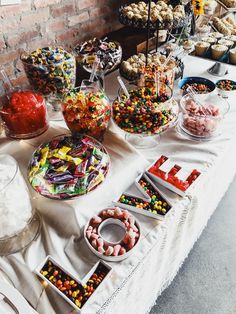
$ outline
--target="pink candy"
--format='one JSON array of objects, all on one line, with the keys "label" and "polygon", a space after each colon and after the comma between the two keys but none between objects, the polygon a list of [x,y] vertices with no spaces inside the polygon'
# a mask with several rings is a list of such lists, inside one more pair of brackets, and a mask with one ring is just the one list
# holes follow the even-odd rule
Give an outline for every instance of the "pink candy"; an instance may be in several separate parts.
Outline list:
[{"label": "pink candy", "polygon": [[[108,256],[117,256],[122,255],[133,248],[136,244],[140,236],[139,229],[136,224],[135,219],[128,211],[118,208],[109,208],[111,209],[104,210],[98,215],[93,216],[90,222],[90,224],[85,232],[86,237],[94,248],[101,254]],[[117,244],[113,244],[104,240],[99,232],[98,232],[100,224],[108,218],[118,219],[122,222],[126,230],[124,238]]]},{"label": "pink candy", "polygon": [[183,125],[191,134],[199,136],[206,136],[204,137],[210,136],[214,133],[217,128],[218,124],[220,121],[220,115],[219,108],[216,106],[212,104],[201,106],[195,103],[196,102],[192,99],[187,99],[186,102],[185,107],[186,113],[183,114]]}]

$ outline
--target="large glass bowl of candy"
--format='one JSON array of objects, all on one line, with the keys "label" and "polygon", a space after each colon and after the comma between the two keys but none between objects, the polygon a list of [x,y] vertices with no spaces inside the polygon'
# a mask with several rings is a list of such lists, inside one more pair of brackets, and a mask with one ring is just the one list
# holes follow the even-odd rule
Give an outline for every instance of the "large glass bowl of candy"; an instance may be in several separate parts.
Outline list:
[{"label": "large glass bowl of candy", "polygon": [[112,107],[112,118],[116,125],[124,132],[125,132],[126,138],[130,143],[137,147],[144,148],[154,144],[152,139],[159,140],[160,134],[175,125],[178,117],[179,109],[177,102],[172,97],[172,89],[166,84],[159,82],[158,87],[155,81],[146,81],[143,86],[139,86],[139,83],[135,82],[131,82],[126,85],[129,94],[129,98],[125,94],[121,88],[118,92],[118,97],[114,101]]},{"label": "large glass bowl of candy", "polygon": [[51,105],[49,113],[52,120],[60,120],[62,117],[60,104],[64,94],[69,90],[75,86],[76,70],[76,63],[73,55],[62,48],[58,47],[43,47],[45,48],[40,48],[30,53],[22,53],[21,58],[25,72],[32,88],[41,93],[46,97],[48,103]]},{"label": "large glass bowl of candy", "polygon": [[90,72],[92,71],[93,63],[97,60],[99,63],[100,71],[104,71],[104,74],[113,70],[120,64],[122,57],[122,50],[121,46],[118,42],[114,41],[108,41],[107,38],[101,39],[94,38],[94,39],[84,42],[75,46],[74,53],[76,57],[76,61],[83,66],[86,71]]},{"label": "large glass bowl of candy", "polygon": [[111,113],[110,103],[108,98],[103,90],[96,87],[95,83],[91,85],[86,87],[86,89],[76,88],[73,89],[68,92],[65,97],[62,105],[63,109],[63,115],[66,123],[72,134],[86,134],[91,136],[99,140],[102,140],[110,119]]},{"label": "large glass bowl of candy", "polygon": [[43,96],[37,92],[26,90],[12,90],[0,98],[0,116],[7,136],[18,139],[23,139],[32,138],[41,134],[47,130],[49,126],[47,116],[46,102]]},{"label": "large glass bowl of candy", "polygon": [[92,191],[100,185],[104,181],[109,169],[110,161],[109,155],[103,145],[91,137],[84,135],[70,136],[72,135],[60,135],[45,143],[39,146],[33,154],[28,167],[28,178],[30,183],[34,190],[44,196],[52,199],[63,200],[80,196],[88,193]]},{"label": "large glass bowl of candy", "polygon": [[39,216],[35,211],[31,203],[30,195],[27,186],[16,161],[12,156],[4,154],[0,154],[0,232],[0,256],[14,253],[21,250],[27,246],[36,238],[39,233],[41,225],[41,221]]},{"label": "large glass bowl of candy", "polygon": [[229,104],[226,100],[221,97],[217,95],[209,95],[206,99],[199,101],[188,94],[184,95],[180,102],[181,113],[180,114],[178,124],[178,130],[183,134],[189,138],[197,140],[209,140],[217,136],[221,133],[221,126],[224,116],[228,112],[230,108]]}]

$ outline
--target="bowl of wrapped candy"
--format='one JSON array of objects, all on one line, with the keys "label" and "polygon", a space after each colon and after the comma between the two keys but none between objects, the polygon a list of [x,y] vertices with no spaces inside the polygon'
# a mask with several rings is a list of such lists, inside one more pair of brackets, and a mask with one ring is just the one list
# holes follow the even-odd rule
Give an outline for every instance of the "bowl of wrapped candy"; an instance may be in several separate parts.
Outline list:
[{"label": "bowl of wrapped candy", "polygon": [[110,161],[109,155],[103,145],[91,137],[84,135],[70,136],[72,135],[62,135],[52,138],[50,141],[43,144],[38,147],[33,154],[28,167],[28,178],[31,185],[35,191],[44,196],[52,199],[63,200],[80,196],[88,193],[96,188],[104,181],[109,169]]}]

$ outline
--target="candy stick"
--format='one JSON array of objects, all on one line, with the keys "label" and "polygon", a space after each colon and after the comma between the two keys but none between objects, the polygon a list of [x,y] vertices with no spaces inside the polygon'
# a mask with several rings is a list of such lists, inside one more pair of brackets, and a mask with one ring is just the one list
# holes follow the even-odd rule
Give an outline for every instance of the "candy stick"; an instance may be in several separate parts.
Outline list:
[{"label": "candy stick", "polygon": [[159,95],[159,90],[160,76],[159,72],[155,72],[155,80],[156,90],[157,98]]},{"label": "candy stick", "polygon": [[89,81],[92,82],[94,81],[94,78],[97,71],[99,64],[99,60],[98,62],[97,57],[95,61],[93,64],[92,71],[89,78]]},{"label": "candy stick", "polygon": [[117,76],[117,79],[120,85],[128,99],[130,99],[130,96],[128,91],[123,81],[120,76]]},{"label": "candy stick", "polygon": [[198,95],[195,91],[190,85],[186,90],[188,93],[194,100],[197,104],[199,106],[203,108],[203,109],[205,108],[204,103],[203,105],[199,99]]}]

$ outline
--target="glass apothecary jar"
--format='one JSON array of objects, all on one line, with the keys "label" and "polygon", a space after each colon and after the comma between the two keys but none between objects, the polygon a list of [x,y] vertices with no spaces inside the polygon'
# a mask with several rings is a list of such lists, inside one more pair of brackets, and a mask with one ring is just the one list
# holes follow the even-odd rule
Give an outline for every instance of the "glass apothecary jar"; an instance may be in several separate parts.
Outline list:
[{"label": "glass apothecary jar", "polygon": [[10,254],[21,250],[31,243],[36,238],[39,233],[41,224],[39,216],[32,207],[29,192],[26,184],[20,171],[17,163],[15,159],[9,155],[1,154],[0,157],[0,254],[1,256]]},{"label": "glass apothecary jar", "polygon": [[66,123],[68,127],[73,134],[86,134],[95,138],[101,141],[108,126],[111,114],[110,102],[103,89],[99,88],[99,84],[93,83],[82,88],[74,88],[65,96],[63,104],[63,115]]}]

